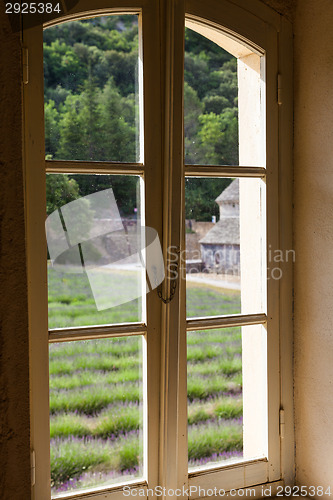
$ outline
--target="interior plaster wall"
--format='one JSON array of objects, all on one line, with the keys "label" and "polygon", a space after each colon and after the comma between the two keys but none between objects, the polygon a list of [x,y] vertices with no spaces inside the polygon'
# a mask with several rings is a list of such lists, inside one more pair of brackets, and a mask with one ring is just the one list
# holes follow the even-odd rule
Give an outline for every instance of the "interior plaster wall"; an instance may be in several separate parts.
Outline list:
[{"label": "interior plaster wall", "polygon": [[296,6],[296,2],[300,0],[261,0],[260,1],[273,9],[277,12],[282,15],[290,21],[292,22],[294,18]]},{"label": "interior plaster wall", "polygon": [[333,240],[333,85],[333,4],[331,0],[261,0],[294,23],[294,208],[293,221],[296,258],[294,273],[295,300],[294,305],[294,391],[296,448],[296,481],[298,485],[333,487],[333,369],[333,308],[332,304],[333,260],[332,244]]},{"label": "interior plaster wall", "polygon": [[27,500],[30,496],[29,407],[28,333],[27,292],[27,282],[25,264],[24,200],[21,131],[22,105],[21,107],[20,33],[13,35],[4,12],[4,2],[0,2],[0,190],[0,281],[1,285],[0,302],[0,499],[5,500]]},{"label": "interior plaster wall", "polygon": [[296,440],[296,478],[299,485],[333,486],[333,327],[333,250],[333,104],[333,4],[331,0],[303,0],[298,2],[295,18],[294,35],[294,96],[295,100],[294,153],[294,237],[296,252],[295,275],[295,320],[294,331],[295,353],[295,418]]}]

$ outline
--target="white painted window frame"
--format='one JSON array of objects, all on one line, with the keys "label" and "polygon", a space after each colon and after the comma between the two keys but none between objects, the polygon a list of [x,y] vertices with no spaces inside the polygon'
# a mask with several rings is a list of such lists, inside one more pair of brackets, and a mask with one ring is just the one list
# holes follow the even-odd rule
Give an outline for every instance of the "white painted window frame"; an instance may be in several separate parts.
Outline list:
[{"label": "white painted window frame", "polygon": [[[206,488],[218,487],[228,490],[256,486],[256,497],[261,495],[260,485],[271,483],[273,495],[278,484],[292,484],[294,476],[292,386],[292,262],[280,263],[283,276],[279,282],[268,282],[267,314],[185,321],[185,281],[180,279],[173,302],[162,306],[155,292],[147,295],[147,323],[129,325],[52,331],[47,339],[47,299],[46,242],[43,236],[46,212],[45,187],[45,172],[131,173],[141,175],[145,181],[146,225],[158,229],[165,256],[170,245],[185,248],[184,205],[184,175],[265,177],[267,186],[267,240],[273,249],[289,250],[292,246],[291,209],[292,176],[291,163],[292,141],[291,30],[289,23],[258,1],[234,0],[127,0],[96,0],[92,9],[90,0],[81,0],[71,12],[71,18],[123,12],[142,13],[143,42],[144,130],[145,155],[142,163],[130,164],[78,162],[44,162],[42,26],[24,31],[23,43],[29,53],[29,83],[24,87],[25,115],[26,197],[29,295],[31,411],[31,445],[36,457],[35,483],[31,496],[36,500],[50,499],[48,349],[48,342],[63,340],[70,334],[72,339],[141,335],[146,339],[147,372],[146,385],[148,419],[147,460],[144,482],[131,482],[133,488],[163,486],[174,489],[191,486]],[[225,326],[241,326],[247,324],[263,324],[267,326],[268,436],[268,459],[252,460],[188,474],[187,443],[186,330]],[[183,49],[185,12],[192,19],[203,20],[266,55],[266,163],[257,167],[192,167],[183,165]],[[122,485],[79,495],[73,493],[65,498],[123,499]],[[169,295],[171,281],[165,280],[163,294]],[[283,85],[278,89],[278,73]],[[284,421],[278,421],[283,410]]]}]

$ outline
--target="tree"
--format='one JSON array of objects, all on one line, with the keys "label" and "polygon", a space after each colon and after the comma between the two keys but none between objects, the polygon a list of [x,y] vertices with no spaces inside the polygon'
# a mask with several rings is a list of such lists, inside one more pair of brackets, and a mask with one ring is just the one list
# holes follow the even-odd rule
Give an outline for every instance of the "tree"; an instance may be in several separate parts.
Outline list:
[{"label": "tree", "polygon": [[223,132],[223,141],[216,143],[216,151],[217,155],[221,162],[227,165],[229,164],[234,165],[238,164],[239,160],[239,149],[238,126],[238,112],[237,108],[227,108],[220,114],[221,125]]},{"label": "tree", "polygon": [[232,109],[228,108],[219,115],[212,113],[199,116],[201,127],[198,133],[202,150],[208,163],[212,164],[229,165],[238,164],[238,132],[237,109]]},{"label": "tree", "polygon": [[66,204],[79,198],[79,187],[77,183],[73,178],[71,180],[68,175],[62,174],[47,174],[46,179],[46,201],[47,215],[49,215],[56,210]]},{"label": "tree", "polygon": [[[138,103],[137,73],[138,67],[138,32],[136,16],[123,16],[104,17],[64,24],[44,32],[45,107],[46,153],[55,159],[132,162],[138,161],[139,130],[137,125],[139,108]],[[184,128],[185,138],[185,162],[195,164],[238,164],[237,68],[236,59],[211,41],[187,28],[185,34]],[[138,178],[127,176],[95,176],[75,175],[68,178],[76,181],[81,197],[112,186],[122,215],[131,216],[137,204],[136,186]],[[206,201],[211,198],[213,185],[207,190],[202,186],[190,190],[191,204],[191,213],[200,220],[210,220],[211,215],[217,215],[218,209],[214,201]],[[216,184],[217,195],[223,190],[219,180]]]},{"label": "tree", "polygon": [[80,128],[82,136],[81,140],[82,148],[82,155],[85,160],[94,161],[100,161],[105,159],[104,148],[105,150],[105,144],[103,143],[102,130],[103,126],[102,119],[102,115],[99,102],[100,98],[100,93],[91,76],[85,81],[85,82],[81,96],[78,116],[78,120],[80,124]]},{"label": "tree", "polygon": [[205,37],[188,28],[185,28],[185,52],[198,55],[201,54],[205,54],[209,61],[209,66],[211,71],[217,70],[227,61],[233,59],[233,56],[222,48]]},{"label": "tree", "polygon": [[56,108],[53,100],[49,100],[51,101],[45,103],[44,109],[45,131],[45,151],[47,155],[50,155],[50,158],[57,155],[56,154],[59,143],[60,134],[59,127],[59,114]]},{"label": "tree", "polygon": [[125,120],[123,110],[123,101],[112,78],[111,78],[104,87],[100,100],[101,106],[101,133],[104,146],[104,159],[111,161],[132,162],[137,160],[136,147],[136,128],[128,124]]},{"label": "tree", "polygon": [[213,113],[217,115],[221,114],[225,108],[229,107],[229,100],[223,95],[208,95],[203,99],[204,107],[205,114]]},{"label": "tree", "polygon": [[209,63],[206,58],[200,56],[185,52],[184,67],[184,76],[185,80],[190,86],[190,87],[196,91],[198,95],[200,100],[205,96],[210,89],[210,84],[211,80],[210,78]]},{"label": "tree", "polygon": [[107,189],[112,188],[121,216],[128,217],[134,215],[134,208],[139,208],[140,199],[139,198],[139,185],[137,176],[115,175],[89,175],[80,174],[68,177],[73,178],[78,185],[81,196],[86,196],[93,193]]},{"label": "tree", "polygon": [[70,94],[66,99],[65,103],[61,111],[61,118],[59,123],[60,137],[59,147],[57,153],[57,158],[61,159],[82,160],[86,159],[83,153],[84,149],[83,140],[79,115],[80,100],[80,96]]},{"label": "tree", "polygon": [[232,179],[222,178],[191,178],[187,177],[185,187],[185,215],[186,219],[194,219],[198,221],[211,221],[213,215],[219,217],[219,208],[215,200],[226,187],[231,183]]},{"label": "tree", "polygon": [[191,88],[186,81],[184,84],[184,125],[185,147],[185,163],[192,164],[198,162],[199,147],[197,134],[200,124],[199,117],[203,112],[204,108],[197,95],[196,91]]},{"label": "tree", "polygon": [[61,159],[68,159],[98,161],[104,160],[103,139],[101,131],[103,126],[102,119],[102,115],[99,102],[100,96],[100,92],[90,77],[84,84],[82,91],[80,95],[70,95],[66,100],[62,112],[62,118],[60,124],[60,142],[58,156]]},{"label": "tree", "polygon": [[44,72],[45,88],[54,88],[61,82],[62,87],[72,91],[76,91],[78,87],[82,82],[85,76],[86,70],[72,48],[64,42],[60,42],[60,40],[54,40],[50,46],[44,43]]},{"label": "tree", "polygon": [[130,52],[122,52],[113,49],[105,52],[99,62],[95,69],[95,75],[102,87],[112,78],[115,85],[122,96],[126,96],[130,94],[138,93],[137,77],[138,65],[138,49],[136,45]]}]

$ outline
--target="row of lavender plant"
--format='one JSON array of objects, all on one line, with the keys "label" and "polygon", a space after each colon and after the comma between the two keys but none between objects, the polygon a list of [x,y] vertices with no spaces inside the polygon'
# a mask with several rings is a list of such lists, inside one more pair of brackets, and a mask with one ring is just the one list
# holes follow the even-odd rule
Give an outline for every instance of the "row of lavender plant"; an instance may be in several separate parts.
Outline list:
[{"label": "row of lavender plant", "polygon": [[[141,347],[139,339],[111,339],[51,345],[50,352],[51,461],[53,490],[58,492],[135,477],[142,475],[142,404]],[[242,452],[242,420],[240,335],[234,331],[220,330],[205,334],[198,332],[189,336],[188,361],[189,431],[189,466],[197,466],[209,462],[240,456]]]},{"label": "row of lavender plant", "polygon": [[[141,339],[137,337],[50,344],[50,407],[52,488],[54,493],[110,483],[141,476],[143,459],[142,444],[143,416]],[[242,455],[242,389],[241,336],[240,329],[224,329],[202,332],[189,332],[188,337],[188,446],[190,467],[237,457]],[[103,313],[97,312],[88,288],[78,287],[77,278],[64,278],[49,284],[54,293],[50,295],[49,314],[49,327],[116,323],[120,321],[138,321],[138,305],[136,301]],[[202,289],[192,289],[187,295],[187,308],[190,316],[200,316],[202,308],[210,315],[239,312],[239,296],[206,291]],[[49,281],[56,278],[49,272]],[[77,292],[78,288],[82,290],[81,296]]]}]

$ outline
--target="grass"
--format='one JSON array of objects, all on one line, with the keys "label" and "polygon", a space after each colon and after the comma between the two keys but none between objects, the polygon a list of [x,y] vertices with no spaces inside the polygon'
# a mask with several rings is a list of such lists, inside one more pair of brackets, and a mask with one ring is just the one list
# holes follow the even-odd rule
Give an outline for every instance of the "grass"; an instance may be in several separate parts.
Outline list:
[{"label": "grass", "polygon": [[[135,469],[140,471],[142,464],[140,458],[142,454],[142,441],[139,433],[134,431],[121,436],[116,440],[108,438],[104,439],[79,437],[55,438],[51,439],[51,458],[52,480],[53,487],[59,485],[71,478],[80,476],[85,472],[95,468],[100,472],[114,470],[123,472]],[[242,430],[241,423],[236,421],[220,424],[210,422],[198,425],[192,425],[189,429],[188,441],[189,461],[198,460],[226,452],[242,450]]]},{"label": "grass", "polygon": [[119,470],[122,473],[130,470],[136,467],[140,470],[142,466],[138,459],[142,455],[140,435],[134,431],[131,435],[123,436],[116,441],[108,439],[107,440],[91,438],[89,439],[72,437],[65,439],[58,438],[51,440],[51,482],[53,486],[59,485],[71,478],[79,476],[83,473],[97,467],[99,471]]},{"label": "grass", "polygon": [[202,400],[211,397],[217,396],[227,392],[236,394],[241,392],[241,388],[236,377],[233,379],[226,379],[219,375],[215,375],[214,377],[204,378],[194,377],[196,378],[188,377],[187,387],[188,399],[191,401],[198,399]]},{"label": "grass", "polygon": [[[72,274],[59,272],[49,266],[48,270],[49,306],[49,328],[60,328],[78,326],[96,325],[127,322],[136,322],[140,321],[141,299],[136,299],[121,305],[109,309],[98,311],[96,308],[94,297],[86,274]],[[116,278],[115,288],[121,290],[123,285],[121,272],[119,272],[118,281]],[[133,290],[137,287],[136,279],[133,279]],[[126,281],[126,287],[128,287],[128,278]]]},{"label": "grass", "polygon": [[210,343],[219,343],[217,344],[223,343],[224,345],[229,342],[232,342],[241,340],[241,335],[240,330],[236,332],[234,328],[227,328],[222,331],[220,330],[196,331],[191,333],[187,340],[187,344],[190,346],[209,342]]},{"label": "grass", "polygon": [[240,307],[240,294],[236,291],[230,291],[226,292],[225,290],[213,287],[200,285],[196,286],[192,284],[186,288],[187,295],[186,304],[188,317],[203,317],[220,315],[225,314],[237,314],[241,312]]},{"label": "grass", "polygon": [[[112,406],[97,414],[90,416],[76,412],[68,413],[59,413],[51,416],[50,423],[50,428],[51,438],[76,436],[77,437],[86,437],[90,436],[104,438],[115,438],[120,435],[133,430],[139,430],[142,426],[142,405],[125,403]],[[221,419],[232,419],[242,417],[242,401],[240,397],[220,397],[207,402],[197,401],[189,404],[188,419],[189,425],[207,421],[217,421]]]},{"label": "grass", "polygon": [[[137,354],[138,350],[138,344],[137,339],[128,337],[122,337],[118,338],[115,338],[112,343],[108,342],[105,342],[100,345],[98,339],[97,341],[93,340],[86,343],[74,344],[71,342],[62,343],[57,345],[57,349],[54,349],[53,358],[66,357],[74,355],[82,354],[86,356],[98,353],[98,355],[105,354],[114,356],[119,358],[126,354]],[[98,348],[98,351],[95,349]]]},{"label": "grass", "polygon": [[242,367],[242,363],[240,357],[236,357],[236,352],[234,358],[228,358],[220,360],[211,360],[205,363],[192,363],[188,362],[188,369],[187,371],[189,376],[194,374],[209,375],[213,375],[217,373],[227,375],[231,375],[240,372]]},{"label": "grass", "polygon": [[97,388],[93,386],[86,388],[67,391],[60,391],[51,393],[50,402],[50,411],[51,415],[60,412],[76,412],[92,415],[104,409],[113,403],[124,402],[136,402],[140,401],[141,395],[140,383],[135,385],[128,383],[124,383],[113,386],[102,386]]},{"label": "grass", "polygon": [[53,359],[52,354],[50,360],[50,375],[60,375],[71,374],[74,372],[82,370],[90,370],[97,371],[99,370],[107,372],[116,372],[124,368],[126,369],[138,367],[140,365],[140,361],[137,357],[117,358],[97,353],[96,355],[88,355],[90,356],[79,355],[79,357],[72,359],[68,358],[58,359]]},{"label": "grass", "polygon": [[50,378],[50,389],[66,389],[68,390],[98,384],[114,384],[121,383],[124,379],[128,382],[136,382],[139,376],[139,372],[138,368],[127,367],[122,370],[110,371],[99,371],[94,369],[75,372],[72,375],[69,373],[63,375]]},{"label": "grass", "polygon": [[214,423],[208,423],[192,425],[189,429],[188,436],[188,450],[189,460],[196,460],[213,456],[213,455],[225,452],[234,451],[241,451],[243,446],[242,431],[242,426],[241,422],[234,421],[233,423],[224,423],[223,425]]},{"label": "grass", "polygon": [[[142,388],[142,337],[121,338],[66,342],[50,345],[50,398],[51,472],[53,494],[96,485],[109,484],[122,478],[133,478],[142,476],[142,447],[143,411]],[[188,351],[188,444],[189,466],[193,467],[240,456],[242,452],[242,386],[241,333],[240,328],[227,328],[215,330],[189,332],[187,337]],[[89,284],[84,275],[56,275],[54,269],[49,269],[49,283],[52,293],[49,298],[49,323],[51,328],[69,326],[138,321],[139,302],[135,301],[104,311],[97,311]],[[239,312],[239,293],[190,283],[187,294],[189,316],[195,317],[222,314],[233,314]]]},{"label": "grass", "polygon": [[[60,328],[78,326],[96,325],[127,322],[140,322],[141,300],[137,299],[107,310],[97,311],[93,294],[87,276],[83,274],[68,274],[57,271],[49,266],[48,273],[49,295],[49,328]],[[187,283],[187,311],[188,317],[212,316],[223,314],[235,314],[240,313],[240,295],[238,291],[221,289],[200,284]],[[123,286],[123,277],[119,271],[119,277],[115,276],[115,288],[121,292]],[[137,279],[133,277],[133,291],[137,286]],[[126,289],[130,281],[126,278]]]},{"label": "grass", "polygon": [[188,405],[188,421],[189,425],[196,424],[207,421],[213,421],[221,419],[232,419],[242,417],[242,413],[243,409],[241,396],[237,398],[224,397],[220,398],[217,398],[207,402],[196,402]]}]

